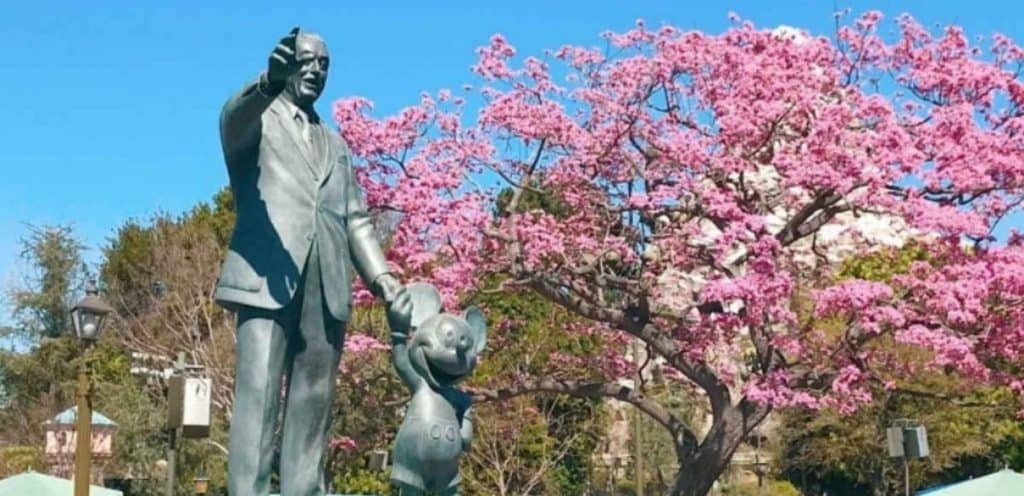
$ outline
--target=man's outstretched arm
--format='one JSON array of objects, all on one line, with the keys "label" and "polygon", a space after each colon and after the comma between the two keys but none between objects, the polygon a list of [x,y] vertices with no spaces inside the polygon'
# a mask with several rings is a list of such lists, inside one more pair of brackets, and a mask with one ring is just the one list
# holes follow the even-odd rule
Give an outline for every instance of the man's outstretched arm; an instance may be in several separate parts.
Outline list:
[{"label": "man's outstretched arm", "polygon": [[259,132],[262,114],[283,90],[286,78],[298,67],[295,58],[295,45],[299,30],[297,26],[279,42],[268,59],[268,69],[254,81],[249,83],[227,101],[222,110],[220,120],[221,139],[226,152],[237,150],[252,142]]}]

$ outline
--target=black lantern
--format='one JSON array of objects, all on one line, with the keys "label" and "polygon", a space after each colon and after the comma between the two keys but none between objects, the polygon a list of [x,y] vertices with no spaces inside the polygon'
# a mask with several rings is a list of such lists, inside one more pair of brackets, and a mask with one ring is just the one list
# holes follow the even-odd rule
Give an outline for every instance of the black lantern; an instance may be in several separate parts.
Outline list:
[{"label": "black lantern", "polygon": [[86,287],[86,296],[75,305],[71,312],[76,337],[87,342],[93,342],[98,338],[107,317],[114,309],[100,297],[94,283],[90,281]]}]

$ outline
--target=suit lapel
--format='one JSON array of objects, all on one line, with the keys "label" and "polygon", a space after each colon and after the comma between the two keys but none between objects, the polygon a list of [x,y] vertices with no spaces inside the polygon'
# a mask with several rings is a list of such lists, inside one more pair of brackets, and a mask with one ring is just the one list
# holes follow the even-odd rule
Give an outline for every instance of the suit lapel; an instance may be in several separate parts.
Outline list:
[{"label": "suit lapel", "polygon": [[311,147],[305,143],[300,134],[300,131],[293,115],[289,115],[289,106],[281,102],[276,102],[271,107],[272,112],[277,116],[278,123],[284,131],[292,145],[296,153],[303,161],[311,173],[317,178],[319,172],[313,163]]}]

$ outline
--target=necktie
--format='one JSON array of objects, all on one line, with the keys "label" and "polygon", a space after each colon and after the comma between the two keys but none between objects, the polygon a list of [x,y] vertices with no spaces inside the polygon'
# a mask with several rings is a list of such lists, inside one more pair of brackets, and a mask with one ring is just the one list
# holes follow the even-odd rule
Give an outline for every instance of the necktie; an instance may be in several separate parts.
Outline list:
[{"label": "necktie", "polygon": [[321,148],[322,140],[315,123],[309,122],[309,117],[300,111],[297,115],[299,120],[302,131],[302,139],[305,143],[310,156],[313,162],[319,162],[323,157]]},{"label": "necktie", "polygon": [[320,157],[319,140],[317,134],[318,131],[314,124],[310,123],[307,115],[301,111],[296,111],[296,117],[297,123],[300,129],[300,134],[303,141],[304,151],[307,155],[307,159],[314,165],[314,169],[320,169]]},{"label": "necktie", "polygon": [[308,146],[312,146],[312,142],[311,127],[305,114],[301,111],[296,111],[295,118],[297,120],[300,131],[300,135],[302,136],[304,144]]}]

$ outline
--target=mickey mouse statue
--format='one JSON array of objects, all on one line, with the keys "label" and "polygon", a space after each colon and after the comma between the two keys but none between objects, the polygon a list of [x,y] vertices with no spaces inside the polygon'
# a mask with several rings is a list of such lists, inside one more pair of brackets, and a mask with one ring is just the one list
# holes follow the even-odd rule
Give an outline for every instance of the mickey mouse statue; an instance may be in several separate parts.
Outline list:
[{"label": "mickey mouse statue", "polygon": [[414,395],[407,406],[404,420],[395,439],[391,480],[398,487],[400,496],[417,496],[429,492],[444,496],[457,495],[460,479],[458,467],[460,455],[469,448],[473,433],[470,395],[453,387],[471,373],[486,342],[486,322],[481,310],[471,306],[460,316],[443,313],[439,292],[430,284],[416,283],[407,288],[412,301],[411,336],[401,326],[393,327],[393,364],[402,380]]}]

